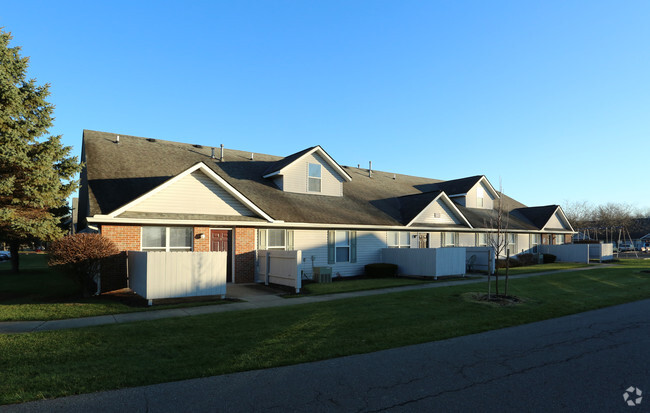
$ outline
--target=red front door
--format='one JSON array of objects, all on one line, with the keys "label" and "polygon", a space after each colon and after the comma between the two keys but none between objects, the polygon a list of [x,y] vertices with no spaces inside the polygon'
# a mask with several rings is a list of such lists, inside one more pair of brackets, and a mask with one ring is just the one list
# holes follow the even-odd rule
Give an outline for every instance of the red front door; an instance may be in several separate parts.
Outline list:
[{"label": "red front door", "polygon": [[230,231],[226,230],[210,230],[211,238],[211,244],[210,251],[225,251],[228,253],[227,264],[227,282],[232,282],[231,259],[231,245],[229,239],[229,235]]}]

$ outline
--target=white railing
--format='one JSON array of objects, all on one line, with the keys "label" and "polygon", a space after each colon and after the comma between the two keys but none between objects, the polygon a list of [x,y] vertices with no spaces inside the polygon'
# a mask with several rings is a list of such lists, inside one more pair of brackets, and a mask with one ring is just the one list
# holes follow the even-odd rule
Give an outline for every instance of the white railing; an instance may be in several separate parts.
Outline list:
[{"label": "white railing", "polygon": [[292,287],[299,294],[302,282],[299,267],[302,261],[302,250],[292,251],[258,250],[258,262],[259,266],[258,273],[258,280],[263,281],[268,285],[269,283]]},{"label": "white railing", "polygon": [[434,277],[453,275],[464,275],[466,271],[466,248],[462,247],[451,247],[449,248],[424,248],[420,249],[416,248],[388,248],[382,249],[382,262],[394,264],[398,266],[398,274],[402,275]]},{"label": "white railing", "polygon": [[178,252],[128,251],[128,267],[130,287],[134,292],[148,300],[166,298],[220,295],[225,298],[226,290],[227,252]]}]

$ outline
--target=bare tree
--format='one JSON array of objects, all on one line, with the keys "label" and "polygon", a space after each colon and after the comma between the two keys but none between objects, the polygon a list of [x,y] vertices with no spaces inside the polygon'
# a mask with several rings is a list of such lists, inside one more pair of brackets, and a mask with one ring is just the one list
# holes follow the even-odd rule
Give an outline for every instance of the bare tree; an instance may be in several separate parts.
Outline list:
[{"label": "bare tree", "polygon": [[594,208],[586,201],[572,201],[565,200],[562,206],[562,208],[569,221],[575,229],[581,229],[589,227],[593,225],[595,213],[594,212]]},{"label": "bare tree", "polygon": [[[508,239],[509,214],[506,210],[501,196],[496,200],[497,204],[490,217],[485,223],[485,226],[494,230],[494,232],[490,233],[487,239],[487,245],[493,249],[495,254],[495,261],[507,251]],[[499,270],[497,265],[495,265],[495,294],[499,296]],[[488,270],[488,300],[490,297],[490,270]],[[499,181],[499,194],[503,194],[501,179]],[[506,270],[506,289],[505,293],[507,296],[507,279],[508,273]]]}]

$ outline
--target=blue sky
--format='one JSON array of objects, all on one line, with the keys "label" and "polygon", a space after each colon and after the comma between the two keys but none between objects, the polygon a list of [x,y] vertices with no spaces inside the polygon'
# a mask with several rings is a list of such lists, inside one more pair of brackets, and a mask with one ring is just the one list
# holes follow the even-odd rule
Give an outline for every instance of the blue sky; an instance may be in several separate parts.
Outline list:
[{"label": "blue sky", "polygon": [[318,143],[341,164],[354,166],[372,161],[374,169],[447,180],[483,174],[498,188],[500,178],[505,193],[530,206],[582,201],[593,203],[622,202],[650,211],[648,156],[650,152],[650,1],[329,1],[148,2],[142,1],[81,2],[5,1],[0,9],[0,26],[14,35],[13,41],[31,61],[29,75],[41,83],[50,83],[56,118],[51,134],[60,134],[79,156],[83,128],[208,145],[285,156]]}]

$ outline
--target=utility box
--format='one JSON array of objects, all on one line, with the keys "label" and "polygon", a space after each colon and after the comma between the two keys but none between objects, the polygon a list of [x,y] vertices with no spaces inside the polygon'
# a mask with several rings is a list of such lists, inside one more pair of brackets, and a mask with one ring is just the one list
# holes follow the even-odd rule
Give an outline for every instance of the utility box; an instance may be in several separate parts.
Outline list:
[{"label": "utility box", "polygon": [[319,283],[332,283],[332,267],[313,267],[313,281]]}]

